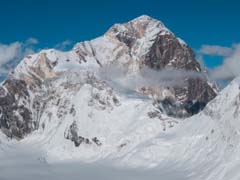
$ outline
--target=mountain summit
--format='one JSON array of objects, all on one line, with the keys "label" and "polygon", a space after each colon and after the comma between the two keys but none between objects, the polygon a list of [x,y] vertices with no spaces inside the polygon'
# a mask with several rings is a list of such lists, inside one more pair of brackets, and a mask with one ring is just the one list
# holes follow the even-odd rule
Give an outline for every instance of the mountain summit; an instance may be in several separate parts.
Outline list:
[{"label": "mountain summit", "polygon": [[[125,114],[130,116],[136,109],[137,104],[133,101],[132,97],[141,104],[140,107],[148,104],[149,109],[140,113],[146,116],[152,118],[163,116],[176,117],[186,117],[199,112],[211,100],[216,96],[216,92],[214,88],[208,80],[194,56],[192,49],[182,40],[178,38],[159,21],[145,15],[123,24],[115,24],[102,36],[93,40],[77,43],[71,51],[63,52],[52,49],[40,51],[39,53],[25,57],[16,68],[2,84],[0,88],[0,128],[8,137],[22,138],[35,130],[42,130],[50,128],[48,124],[54,122],[56,123],[71,122],[69,133],[65,134],[66,138],[70,139],[77,145],[81,143],[76,129],[79,129],[79,124],[86,129],[88,123],[96,120],[95,116],[105,116],[106,112],[111,120],[115,116],[124,109]],[[134,88],[129,88],[114,80],[121,78],[121,82],[131,84],[135,84]],[[116,111],[115,115],[109,115],[110,112]]]}]

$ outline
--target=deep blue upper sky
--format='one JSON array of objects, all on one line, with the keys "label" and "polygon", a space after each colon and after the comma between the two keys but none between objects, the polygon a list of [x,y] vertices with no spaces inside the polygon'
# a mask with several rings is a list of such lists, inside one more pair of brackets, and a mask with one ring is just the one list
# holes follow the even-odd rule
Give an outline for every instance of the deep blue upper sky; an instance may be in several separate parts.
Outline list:
[{"label": "deep blue upper sky", "polygon": [[[68,39],[74,42],[91,39],[101,35],[111,26],[115,23],[125,22],[143,14],[146,14],[160,20],[178,36],[185,40],[192,48],[199,49],[201,45],[206,44],[215,45],[230,46],[234,43],[240,42],[240,25],[239,21],[240,13],[239,9],[240,5],[240,1],[236,0],[177,0],[173,1],[167,0],[123,0],[117,1],[111,0],[89,0],[87,1],[75,0],[0,0],[0,43],[10,43],[16,41],[23,41],[30,37],[36,37],[39,41],[38,48],[51,47],[64,40]],[[217,57],[206,63],[211,67],[218,63]]]}]

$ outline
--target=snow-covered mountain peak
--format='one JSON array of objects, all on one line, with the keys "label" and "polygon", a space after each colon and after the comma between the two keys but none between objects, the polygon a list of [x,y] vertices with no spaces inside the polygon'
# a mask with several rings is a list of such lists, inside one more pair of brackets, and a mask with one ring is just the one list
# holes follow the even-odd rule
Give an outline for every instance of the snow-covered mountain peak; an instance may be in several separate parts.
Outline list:
[{"label": "snow-covered mountain peak", "polygon": [[146,15],[142,15],[142,16],[136,18],[128,22],[121,24],[115,24],[112,28],[111,26],[110,30],[112,29],[116,32],[122,32],[127,30],[133,30],[138,31],[139,34],[143,34],[144,30],[145,32],[150,28],[156,28],[160,30],[160,29],[164,30],[168,30],[169,31],[162,22],[151,17]]},{"label": "snow-covered mountain peak", "polygon": [[105,35],[105,36],[110,37],[114,37],[118,39],[120,41],[124,43],[129,47],[132,47],[134,43],[138,40],[147,43],[149,43],[145,41],[154,41],[155,38],[159,35],[172,34],[164,25],[163,23],[157,20],[145,15],[144,15],[130,21],[126,23],[120,24],[116,24],[109,29]]},{"label": "snow-covered mountain peak", "polygon": [[160,30],[170,31],[164,24],[164,23],[159,20],[158,20],[146,15],[141,15],[143,16],[140,16],[136,18],[129,22],[127,23],[131,24],[137,28],[142,27],[139,29],[145,29],[146,31],[151,28],[151,26]]},{"label": "snow-covered mountain peak", "polygon": [[[41,124],[45,124],[46,118],[64,121],[65,113],[72,112],[73,107],[79,106],[75,113],[84,114],[82,106],[88,106],[87,111],[103,110],[101,114],[105,116],[106,111],[112,112],[117,107],[117,104],[123,104],[128,98],[132,97],[144,106],[146,102],[150,109],[156,109],[145,112],[144,117],[163,117],[160,114],[176,117],[186,117],[199,112],[216,94],[214,90],[209,84],[206,78],[202,78],[200,65],[195,59],[193,51],[165,27],[161,22],[147,16],[142,16],[126,23],[114,25],[110,30],[101,37],[88,41],[77,43],[72,50],[65,52],[52,49],[40,51],[39,53],[25,57],[2,85],[3,96],[0,100],[1,115],[0,120],[1,125],[6,135],[21,138],[34,130],[39,129]],[[83,102],[84,94],[79,95],[79,91],[89,94]],[[79,101],[81,105],[72,103],[75,98]],[[134,109],[133,104],[131,98],[130,109]],[[51,115],[51,111],[56,112],[57,115]],[[73,116],[71,120],[78,122]],[[86,122],[90,117],[86,116]],[[72,93],[72,97],[67,95]],[[151,100],[152,105],[148,105]]]},{"label": "snow-covered mountain peak", "polygon": [[155,19],[148,15],[144,14],[145,15],[142,15],[132,20],[133,21],[159,21],[160,23],[160,21]]}]

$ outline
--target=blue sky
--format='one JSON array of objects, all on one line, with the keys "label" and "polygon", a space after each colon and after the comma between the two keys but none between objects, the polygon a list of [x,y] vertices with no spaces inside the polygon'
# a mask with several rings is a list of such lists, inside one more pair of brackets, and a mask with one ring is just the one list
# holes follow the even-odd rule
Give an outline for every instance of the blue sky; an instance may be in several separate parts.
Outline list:
[{"label": "blue sky", "polygon": [[[178,36],[185,40],[197,53],[203,45],[217,45],[221,47],[233,48],[232,45],[240,43],[240,25],[239,21],[240,13],[239,9],[240,5],[240,1],[234,0],[177,0],[173,1],[165,0],[123,0],[119,1],[109,0],[102,1],[94,0],[83,1],[75,0],[0,0],[0,20],[1,25],[0,34],[0,43],[5,45],[15,42],[26,42],[30,38],[35,38],[39,41],[32,44],[34,49],[55,47],[62,45],[58,43],[69,41],[65,44],[70,48],[75,42],[91,39],[101,35],[111,26],[115,23],[125,22],[143,14],[146,14],[160,20]],[[202,53],[201,56],[208,67],[212,68],[221,64],[225,56],[220,56],[215,53]]]}]

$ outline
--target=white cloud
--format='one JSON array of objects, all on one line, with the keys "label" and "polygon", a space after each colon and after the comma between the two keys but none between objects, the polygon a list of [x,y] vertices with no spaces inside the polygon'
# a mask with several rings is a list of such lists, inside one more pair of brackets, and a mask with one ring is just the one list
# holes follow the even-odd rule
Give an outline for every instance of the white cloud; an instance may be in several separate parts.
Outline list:
[{"label": "white cloud", "polygon": [[197,79],[205,79],[205,76],[201,73],[199,73],[195,71],[190,71],[182,69],[170,69],[168,68],[157,71],[151,69],[146,67],[141,69],[137,77],[133,75],[130,75],[126,76],[127,72],[128,73],[126,68],[120,68],[119,68],[116,64],[103,67],[99,70],[99,74],[102,78],[106,80],[114,83],[128,89],[136,89],[140,87],[148,86],[157,88],[183,86],[188,84],[185,83],[187,83],[186,79],[190,78]]},{"label": "white cloud", "polygon": [[[18,62],[25,56],[36,53],[36,49],[35,46],[39,43],[38,39],[32,37],[22,42],[17,41],[9,44],[1,44],[0,42],[0,80],[5,77],[9,71],[10,70],[15,67]],[[72,44],[73,43],[69,40],[66,40],[62,42],[57,44],[54,48],[60,50],[64,50]]]},{"label": "white cloud", "polygon": [[72,44],[72,41],[68,40],[66,40],[62,42],[57,44],[55,47],[55,49],[61,50],[65,50],[66,48]]},{"label": "white cloud", "polygon": [[21,48],[22,44],[19,42],[15,42],[13,43],[6,45],[8,44],[0,44],[0,66],[5,64],[17,57],[21,52]]},{"label": "white cloud", "polygon": [[[32,37],[22,42],[17,41],[9,44],[1,44],[0,42],[0,80],[2,80],[6,76],[9,71],[10,70],[15,67],[18,62],[25,56],[36,53],[36,49],[35,46],[39,43],[38,39]],[[54,48],[61,50],[64,50],[72,44],[73,43],[69,40],[66,40],[62,42],[57,44]]]},{"label": "white cloud", "polygon": [[34,45],[39,43],[38,39],[34,38],[30,38],[26,40],[26,44],[29,45]]},{"label": "white cloud", "polygon": [[203,55],[217,56],[221,56],[223,59],[223,64],[217,67],[213,68],[208,68],[205,66],[208,70],[212,79],[219,81],[228,81],[233,79],[237,76],[240,76],[240,44],[234,44],[230,47],[226,47],[215,45],[214,46],[210,45],[203,45],[199,51],[198,52],[198,61],[204,66]]},{"label": "white cloud", "polygon": [[232,48],[226,47],[215,45],[203,45],[199,51],[200,54],[205,55],[220,56],[229,56],[232,52]]},{"label": "white cloud", "polygon": [[224,59],[224,61],[222,65],[212,70],[211,75],[214,79],[223,80],[230,80],[237,76],[240,76],[240,44],[236,44],[238,45],[233,45],[232,49],[232,53]]},{"label": "white cloud", "polygon": [[196,58],[197,61],[200,65],[203,70],[206,70],[207,68],[206,64],[205,64],[203,56],[200,54],[198,54]]},{"label": "white cloud", "polygon": [[1,44],[0,42],[0,78],[4,76],[6,76],[7,72],[17,63],[14,63],[21,59],[26,55],[35,53],[34,48],[34,44],[35,46],[38,42],[38,40],[34,38],[30,38],[23,42],[21,42],[17,41],[9,44]]}]

